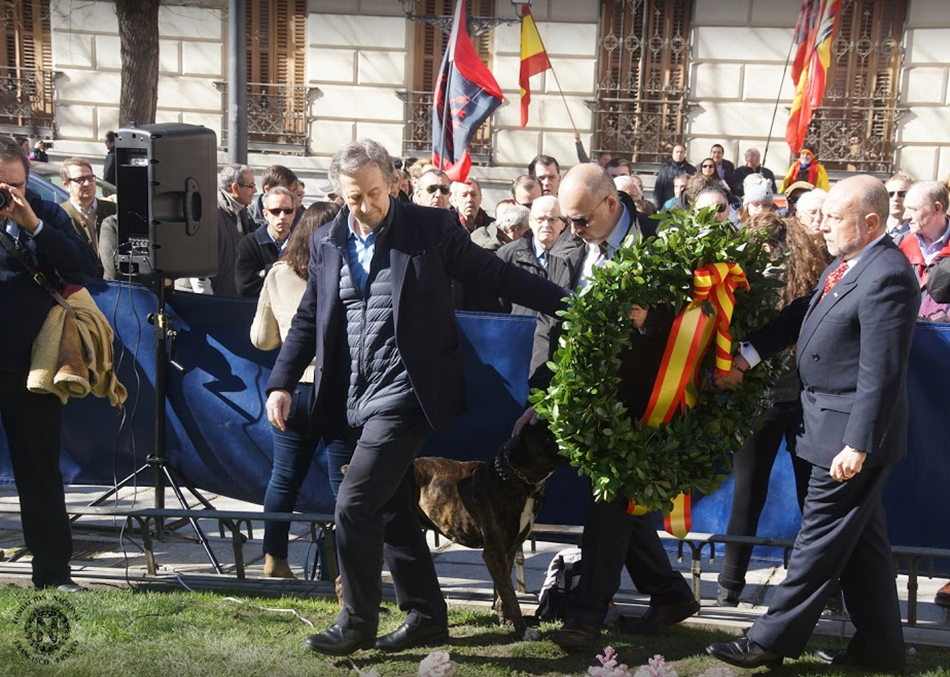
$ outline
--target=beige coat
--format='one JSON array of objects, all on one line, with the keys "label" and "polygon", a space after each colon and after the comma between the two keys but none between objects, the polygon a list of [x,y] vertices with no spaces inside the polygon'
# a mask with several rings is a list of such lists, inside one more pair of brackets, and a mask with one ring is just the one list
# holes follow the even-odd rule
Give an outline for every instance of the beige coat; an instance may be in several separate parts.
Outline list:
[{"label": "beige coat", "polygon": [[[280,347],[288,334],[293,319],[307,286],[307,282],[299,277],[285,261],[276,261],[266,276],[250,332],[251,343],[261,350],[272,350]],[[314,362],[307,368],[300,380],[304,383],[312,383],[314,376]]]}]

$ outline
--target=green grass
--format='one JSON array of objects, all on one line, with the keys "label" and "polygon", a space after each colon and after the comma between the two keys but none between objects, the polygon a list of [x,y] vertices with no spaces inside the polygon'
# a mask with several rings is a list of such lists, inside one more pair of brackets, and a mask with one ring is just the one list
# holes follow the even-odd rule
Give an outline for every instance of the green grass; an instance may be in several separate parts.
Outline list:
[{"label": "green grass", "polygon": [[[269,677],[355,675],[347,661],[328,658],[303,649],[305,636],[328,626],[336,616],[336,601],[312,598],[242,599],[247,605],[228,601],[223,594],[181,592],[99,591],[67,597],[77,613],[70,630],[77,647],[71,655],[51,665],[38,664],[23,656],[16,644],[25,638],[23,615],[18,623],[13,620],[19,609],[46,594],[11,586],[0,588],[0,675],[38,675],[166,677],[264,676]],[[704,654],[705,645],[728,638],[720,633],[678,626],[652,638],[637,638],[606,632],[601,643],[587,651],[568,654],[546,639],[539,642],[515,642],[509,629],[500,627],[490,613],[453,607],[450,611],[451,643],[444,648],[460,666],[457,677],[483,677],[585,675],[596,654],[609,644],[618,651],[621,661],[635,669],[659,652],[685,677],[722,664]],[[364,671],[375,668],[382,677],[417,674],[418,664],[431,649],[416,649],[393,655],[372,651],[356,653],[353,661]],[[908,661],[908,674],[950,677],[950,652],[920,648]],[[768,673],[777,677],[796,675],[851,676],[862,673],[833,669],[807,657]],[[389,632],[401,623],[401,614],[390,604],[390,612],[382,618],[381,632]],[[292,609],[315,624],[314,630],[293,615],[264,611],[251,605]],[[810,644],[810,651],[829,644],[819,639]],[[548,634],[558,626],[542,625],[542,634]]]}]

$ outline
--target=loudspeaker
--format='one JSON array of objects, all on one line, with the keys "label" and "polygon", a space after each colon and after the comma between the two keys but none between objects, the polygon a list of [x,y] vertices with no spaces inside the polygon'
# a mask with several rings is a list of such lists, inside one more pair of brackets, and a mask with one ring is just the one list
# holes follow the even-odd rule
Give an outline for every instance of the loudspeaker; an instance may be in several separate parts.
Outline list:
[{"label": "loudspeaker", "polygon": [[165,278],[213,276],[217,272],[218,258],[216,163],[216,134],[203,126],[174,123],[164,123],[119,129],[115,144],[118,220],[118,258],[121,275],[157,275]]}]

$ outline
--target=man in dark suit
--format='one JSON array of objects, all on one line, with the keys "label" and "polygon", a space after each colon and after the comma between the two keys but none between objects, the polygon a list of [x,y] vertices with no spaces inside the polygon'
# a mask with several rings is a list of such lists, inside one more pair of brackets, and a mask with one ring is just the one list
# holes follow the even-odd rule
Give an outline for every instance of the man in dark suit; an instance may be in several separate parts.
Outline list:
[{"label": "man in dark suit", "polygon": [[734,164],[730,161],[724,158],[724,147],[720,144],[715,144],[711,147],[710,156],[714,161],[716,165],[716,174],[721,180],[725,181],[727,187],[731,187],[733,184],[735,169]]},{"label": "man in dark suit", "polygon": [[96,178],[91,165],[88,160],[78,157],[73,157],[64,161],[61,171],[61,178],[70,198],[61,204],[71,221],[78,235],[99,255],[99,241],[103,219],[116,214],[116,203],[97,199],[96,195],[97,189]]},{"label": "man in dark suit", "polygon": [[260,296],[266,274],[282,254],[298,213],[296,209],[293,195],[289,190],[280,186],[274,186],[264,196],[263,212],[266,223],[241,239],[238,244],[234,270],[235,285],[240,296],[255,298]]},{"label": "man in dark suit", "polygon": [[[618,590],[624,565],[638,590],[651,596],[649,610],[639,620],[625,621],[621,629],[632,634],[649,634],[681,621],[700,610],[683,575],[673,569],[649,516],[627,515],[628,500],[622,495],[610,503],[590,501],[582,542],[582,568],[580,582],[571,594],[565,625],[551,639],[563,648],[585,647],[597,641],[611,599]],[[593,163],[572,167],[561,183],[559,197],[563,215],[569,220],[573,233],[587,245],[563,250],[556,244],[548,269],[550,281],[575,289],[587,286],[592,269],[612,257],[620,246],[627,246],[656,233],[656,220],[640,219],[633,201],[627,194],[618,192],[608,173]],[[673,318],[671,310],[660,308],[647,310],[636,307],[634,320],[640,330],[632,338],[633,346],[621,356],[623,377],[619,395],[633,417],[641,415],[647,406]],[[551,373],[545,365],[552,357],[562,331],[559,319],[539,316],[532,359],[530,386],[544,389],[550,381]],[[516,425],[516,432],[527,422],[538,422],[530,408]]]},{"label": "man in dark suit", "polygon": [[[393,163],[387,151],[375,141],[365,140],[347,143],[333,158],[328,175],[346,202],[337,219],[313,233],[308,286],[268,382],[268,419],[281,430],[291,405],[291,394],[306,367],[315,360],[316,368],[311,405],[311,425],[315,434],[341,433],[348,437],[353,454],[338,494],[335,515],[344,605],[333,627],[307,638],[306,648],[329,655],[346,655],[360,649],[400,650],[425,643],[444,642],[448,637],[446,608],[429,550],[411,501],[411,465],[432,430],[445,426],[465,410],[465,387],[458,330],[450,299],[450,276],[551,315],[561,307],[565,290],[502,261],[474,244],[451,211],[400,203],[389,196]],[[382,562],[389,566],[399,607],[408,615],[397,631],[376,639]]]},{"label": "man in dark suit", "polygon": [[[22,527],[26,545],[32,555],[33,584],[38,588],[56,587],[63,592],[75,592],[83,589],[72,581],[69,563],[72,552],[70,525],[66,510],[62,476],[59,468],[61,402],[55,395],[31,393],[26,386],[31,363],[31,347],[55,301],[50,293],[37,283],[22,258],[39,270],[54,287],[61,288],[64,282],[83,283],[97,275],[98,261],[94,252],[74,231],[64,211],[54,203],[41,200],[35,192],[27,189],[29,161],[17,143],[11,137],[0,137],[0,188],[7,203],[0,211],[0,238],[4,243],[0,248],[0,306],[4,314],[3,329],[0,333],[0,420],[7,439],[20,505]],[[8,244],[18,255],[8,250]]]},{"label": "man in dark suit", "polygon": [[913,271],[885,231],[888,213],[888,195],[883,183],[870,176],[854,176],[834,185],[824,204],[821,226],[830,254],[836,256],[813,293],[789,305],[774,323],[752,337],[735,361],[734,371],[720,383],[741,383],[742,372],[758,363],[759,356],[768,356],[797,341],[798,372],[801,378],[804,422],[795,453],[811,466],[801,529],[792,552],[785,581],[778,588],[767,613],[739,641],[710,645],[706,652],[743,669],[782,662],[784,656],[797,657],[801,653],[838,578],[856,631],[844,652],[818,651],[818,657],[825,662],[877,670],[903,670],[904,656],[900,612],[881,493],[894,464],[906,455],[907,414],[906,369],[920,298]]}]

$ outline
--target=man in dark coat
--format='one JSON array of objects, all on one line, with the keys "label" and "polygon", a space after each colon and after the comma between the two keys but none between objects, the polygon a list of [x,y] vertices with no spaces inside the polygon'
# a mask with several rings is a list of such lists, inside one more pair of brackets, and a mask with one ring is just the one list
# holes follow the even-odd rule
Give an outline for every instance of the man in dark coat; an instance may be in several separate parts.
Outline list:
[{"label": "man in dark coat", "polygon": [[[25,542],[32,555],[33,584],[38,588],[56,587],[63,592],[75,592],[82,589],[71,580],[72,539],[59,463],[60,449],[61,403],[56,395],[31,393],[26,386],[31,363],[31,347],[55,301],[50,293],[37,283],[25,265],[4,246],[0,246],[0,306],[4,313],[4,325],[0,335],[0,420],[6,436],[18,494]],[[0,239],[32,262],[55,288],[61,288],[64,282],[83,284],[98,274],[98,260],[94,251],[76,234],[66,213],[57,204],[44,201],[34,192],[27,189],[29,162],[21,148],[10,137],[0,137],[0,187],[8,201],[0,211]]]},{"label": "man in dark coat", "polygon": [[678,175],[684,173],[691,175],[695,174],[696,168],[686,160],[686,147],[682,144],[676,144],[671,151],[671,160],[660,169],[653,189],[653,200],[657,211],[662,211],[667,201],[674,196],[673,179]]},{"label": "man in dark coat", "polygon": [[[635,634],[650,634],[695,614],[700,608],[683,576],[672,568],[649,515],[635,516],[627,514],[628,501],[623,495],[611,502],[594,502],[592,492],[582,542],[582,565],[580,582],[571,594],[564,628],[554,633],[551,640],[563,648],[585,647],[597,641],[610,601],[619,588],[624,565],[638,590],[651,596],[650,607],[640,620],[626,621],[621,630]],[[559,194],[562,211],[570,223],[574,234],[587,244],[570,250],[568,255],[551,257],[548,273],[552,282],[575,289],[589,285],[591,270],[612,257],[618,248],[656,234],[656,220],[639,219],[633,200],[624,193],[618,193],[608,173],[594,164],[575,165],[564,178]],[[619,395],[633,417],[641,415],[646,408],[673,319],[671,310],[660,308],[644,310],[637,307],[633,320],[641,330],[632,337],[633,346],[621,356],[623,377]],[[552,357],[562,331],[560,320],[541,316],[538,323],[530,372],[531,387],[546,388],[552,374],[545,365]],[[515,427],[536,421],[530,408]]]},{"label": "man in dark coat", "polygon": [[811,466],[802,524],[789,561],[786,577],[776,592],[766,614],[757,620],[740,641],[709,645],[707,653],[743,668],[780,664],[784,657],[800,656],[838,579],[856,631],[845,651],[818,651],[818,657],[825,662],[877,671],[902,671],[905,662],[899,602],[881,494],[894,464],[906,455],[907,419],[906,368],[921,296],[910,264],[885,232],[888,210],[888,192],[879,180],[867,175],[852,177],[835,184],[824,203],[821,229],[831,254],[836,256],[813,293],[789,305],[774,323],[752,337],[735,361],[733,372],[720,382],[741,383],[742,372],[796,341],[798,370],[802,383],[803,427],[794,452]]},{"label": "man in dark coat", "polygon": [[[329,655],[345,655],[366,648],[395,651],[448,638],[446,608],[429,550],[411,501],[411,465],[431,431],[445,426],[465,410],[465,386],[458,330],[450,299],[450,276],[550,314],[562,307],[563,289],[506,263],[474,244],[451,211],[404,204],[389,197],[392,163],[387,150],[371,139],[347,143],[332,160],[329,175],[347,204],[335,220],[314,232],[307,289],[268,382],[268,419],[281,430],[291,407],[291,394],[307,366],[315,360],[316,367],[311,405],[313,434],[344,433],[354,452],[338,494],[335,516],[344,605],[334,626],[307,639],[306,648]],[[381,568],[384,561],[389,567],[400,609],[408,615],[396,631],[377,639]]]},{"label": "man in dark coat", "polygon": [[240,296],[257,298],[261,292],[266,274],[274,263],[280,258],[298,214],[293,197],[289,190],[280,186],[274,186],[265,194],[263,211],[266,223],[250,234],[243,237],[238,244],[234,272],[235,282]]}]

